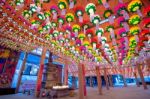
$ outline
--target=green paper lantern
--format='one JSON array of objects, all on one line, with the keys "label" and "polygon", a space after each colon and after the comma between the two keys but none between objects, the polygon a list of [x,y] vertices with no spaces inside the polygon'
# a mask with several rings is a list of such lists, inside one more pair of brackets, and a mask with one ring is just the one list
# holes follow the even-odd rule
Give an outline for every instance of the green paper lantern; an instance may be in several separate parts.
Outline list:
[{"label": "green paper lantern", "polygon": [[139,24],[141,20],[139,15],[135,15],[131,16],[128,23],[131,25],[135,25]]},{"label": "green paper lantern", "polygon": [[113,13],[112,10],[105,10],[105,11],[103,15],[103,16],[105,19],[110,17]]},{"label": "green paper lantern", "polygon": [[93,14],[95,13],[96,9],[95,4],[91,3],[89,3],[88,5],[87,3],[85,10],[88,15]]},{"label": "green paper lantern", "polygon": [[114,29],[114,26],[110,25],[108,27],[107,25],[106,31],[109,32],[110,32],[110,29]]},{"label": "green paper lantern", "polygon": [[96,25],[97,23],[98,25],[100,21],[100,17],[97,15],[95,15],[92,20],[92,23]]}]

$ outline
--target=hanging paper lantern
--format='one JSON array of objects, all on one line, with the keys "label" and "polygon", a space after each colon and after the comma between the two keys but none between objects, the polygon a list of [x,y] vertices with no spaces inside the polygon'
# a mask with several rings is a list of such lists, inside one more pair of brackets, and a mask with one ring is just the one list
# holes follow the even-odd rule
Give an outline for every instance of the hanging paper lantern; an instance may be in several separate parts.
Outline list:
[{"label": "hanging paper lantern", "polygon": [[48,24],[44,26],[43,25],[43,30],[49,30],[50,29],[50,25]]},{"label": "hanging paper lantern", "polygon": [[69,7],[70,9],[73,8],[77,1],[75,0],[67,0],[69,4]]},{"label": "hanging paper lantern", "polygon": [[92,17],[94,14],[96,10],[96,8],[95,4],[91,3],[90,3],[86,5],[85,10],[88,15],[90,15],[90,20],[92,21],[93,18]]},{"label": "hanging paper lantern", "polygon": [[50,11],[46,11],[45,10],[44,15],[46,18],[50,17]]},{"label": "hanging paper lantern", "polygon": [[74,24],[72,28],[73,30],[74,33],[75,31],[75,35],[77,38],[78,34],[78,33],[81,29],[79,25],[78,24]]},{"label": "hanging paper lantern", "polygon": [[83,10],[82,6],[79,6],[75,8],[75,12],[76,18],[77,16],[79,18],[79,22],[83,23],[81,22],[83,22],[83,18],[84,8]]},{"label": "hanging paper lantern", "polygon": [[55,22],[51,22],[52,27],[55,28],[57,27],[57,23]]},{"label": "hanging paper lantern", "polygon": [[129,16],[127,12],[126,5],[126,4],[119,3],[121,4],[117,4],[119,5],[115,7],[116,14],[117,13],[119,16],[123,16],[127,21],[129,18]]},{"label": "hanging paper lantern", "polygon": [[71,13],[67,13],[66,16],[66,21],[69,23],[74,21],[74,15]]},{"label": "hanging paper lantern", "polygon": [[74,40],[76,39],[74,38],[76,38],[74,33],[71,33],[71,39]]},{"label": "hanging paper lantern", "polygon": [[84,33],[80,33],[78,36],[78,37],[81,41],[81,45],[82,43],[85,38],[85,34]]},{"label": "hanging paper lantern", "polygon": [[112,31],[110,30],[115,28],[112,26],[112,25],[110,25],[106,27],[106,31],[108,32]]},{"label": "hanging paper lantern", "polygon": [[80,39],[76,39],[76,45],[79,46],[81,45],[81,40]]},{"label": "hanging paper lantern", "polygon": [[109,10],[105,10],[103,16],[106,20],[108,18],[113,14],[112,10],[108,9]]},{"label": "hanging paper lantern", "polygon": [[45,18],[44,14],[41,12],[42,13],[37,14],[37,16],[40,20],[44,20]]},{"label": "hanging paper lantern", "polygon": [[103,15],[103,16],[106,20],[108,18],[110,24],[114,23],[114,19],[112,15],[113,14],[112,10],[108,9],[107,11],[106,9]]},{"label": "hanging paper lantern", "polygon": [[66,9],[68,5],[67,4],[66,0],[59,0],[58,3],[58,4],[59,9],[63,10],[61,9]]},{"label": "hanging paper lantern", "polygon": [[150,6],[149,6],[145,8],[144,11],[144,12],[146,16],[150,16]]},{"label": "hanging paper lantern", "polygon": [[90,45],[90,42],[86,40],[85,41],[84,39],[83,44],[86,48]]},{"label": "hanging paper lantern", "polygon": [[95,26],[96,24],[97,30],[100,22],[100,18],[99,15],[94,15],[92,21],[92,22]]},{"label": "hanging paper lantern", "polygon": [[128,5],[128,10],[131,12],[135,12],[140,9],[141,9],[142,5],[142,2],[139,0],[132,0]]},{"label": "hanging paper lantern", "polygon": [[107,40],[106,37],[101,37],[102,41],[102,44],[105,44]]},{"label": "hanging paper lantern", "polygon": [[95,13],[96,9],[95,4],[91,3],[90,3],[86,5],[85,11],[86,11],[88,15],[93,15]]},{"label": "hanging paper lantern", "polygon": [[101,37],[104,32],[103,28],[99,28],[96,30],[96,34],[98,37],[98,41],[101,42]]},{"label": "hanging paper lantern", "polygon": [[30,4],[30,11],[35,12],[36,12],[38,7],[34,4]]},{"label": "hanging paper lantern", "polygon": [[64,15],[66,14],[66,9],[68,5],[66,1],[67,0],[59,0],[58,3],[59,10],[60,8],[62,10],[61,14]]},{"label": "hanging paper lantern", "polygon": [[43,28],[41,26],[38,30],[39,33],[43,33]]},{"label": "hanging paper lantern", "polygon": [[50,11],[53,15],[53,19],[56,19],[57,17],[58,11],[58,7],[54,5],[55,6],[51,6]]},{"label": "hanging paper lantern", "polygon": [[141,29],[137,26],[135,26],[129,29],[131,30],[128,32],[132,35],[136,35],[139,34],[140,30]]},{"label": "hanging paper lantern", "polygon": [[128,31],[127,33],[126,30],[123,28],[120,29],[118,34],[122,37],[126,37],[128,35]]},{"label": "hanging paper lantern", "polygon": [[54,30],[53,32],[53,36],[56,37],[58,37],[59,33],[57,30]]},{"label": "hanging paper lantern", "polygon": [[125,29],[127,33],[129,30],[129,26],[124,18],[125,17],[120,17],[116,20],[118,20],[118,25],[119,23],[122,28],[122,25]]},{"label": "hanging paper lantern", "polygon": [[27,18],[31,17],[32,13],[31,11],[25,10],[23,11],[23,15],[26,19]]},{"label": "hanging paper lantern", "polygon": [[58,13],[58,7],[54,5],[55,6],[51,6],[50,11],[52,14],[57,13]]},{"label": "hanging paper lantern", "polygon": [[65,22],[64,18],[65,19],[63,16],[59,16],[58,20],[59,26],[60,29]]},{"label": "hanging paper lantern", "polygon": [[130,37],[129,42],[130,40],[130,45],[129,43],[130,48],[135,48],[137,44],[136,39],[135,41],[135,37]]},{"label": "hanging paper lantern", "polygon": [[89,28],[86,32],[87,37],[90,38],[94,36],[94,31],[90,29]]},{"label": "hanging paper lantern", "polygon": [[147,28],[149,28],[150,30],[150,18],[146,18],[142,20],[144,21],[142,22],[144,27]]},{"label": "hanging paper lantern", "polygon": [[96,45],[98,42],[96,37],[94,37],[91,39],[91,43],[93,46],[93,50],[97,49],[96,48]]},{"label": "hanging paper lantern", "polygon": [[139,15],[132,15],[129,19],[129,24],[131,25],[135,25],[139,24],[141,20]]},{"label": "hanging paper lantern", "polygon": [[24,0],[15,0],[15,2],[17,6],[23,4],[24,2]]},{"label": "hanging paper lantern", "polygon": [[52,36],[50,35],[52,34],[46,34],[45,37],[46,40],[50,40]]},{"label": "hanging paper lantern", "polygon": [[70,34],[72,31],[72,27],[68,25],[65,27],[66,33]]},{"label": "hanging paper lantern", "polygon": [[81,24],[82,30],[83,28],[84,33],[86,33],[86,31],[89,27],[88,21],[87,20],[83,20],[83,23]]},{"label": "hanging paper lantern", "polygon": [[142,2],[139,0],[132,0],[128,5],[128,10],[131,12],[136,12],[137,10],[138,15],[142,17],[142,14],[140,10],[142,6]]},{"label": "hanging paper lantern", "polygon": [[81,29],[79,25],[78,24],[74,24],[72,28],[73,30],[73,32],[79,32]]}]

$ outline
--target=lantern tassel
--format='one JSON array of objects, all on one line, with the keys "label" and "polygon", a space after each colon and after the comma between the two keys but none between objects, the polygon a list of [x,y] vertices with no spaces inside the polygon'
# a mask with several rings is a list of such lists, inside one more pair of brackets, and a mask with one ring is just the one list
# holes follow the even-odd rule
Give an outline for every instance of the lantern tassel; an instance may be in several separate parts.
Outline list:
[{"label": "lantern tassel", "polygon": [[144,17],[143,16],[140,10],[138,8],[137,12],[140,17]]},{"label": "lantern tassel", "polygon": [[82,23],[83,23],[83,17],[81,16],[79,16],[79,22]]},{"label": "lantern tassel", "polygon": [[70,2],[69,8],[71,9],[74,8],[74,2],[72,2],[74,1]]},{"label": "lantern tassel", "polygon": [[127,21],[129,19],[129,15],[124,9],[123,11],[123,16]]},{"label": "lantern tassel", "polygon": [[61,15],[65,15],[66,13],[66,9],[62,9],[61,14]]},{"label": "lantern tassel", "polygon": [[129,30],[129,26],[125,21],[123,24],[124,29],[125,27],[126,32],[130,31]]},{"label": "lantern tassel", "polygon": [[107,10],[109,8],[109,4],[106,2],[104,2],[103,5]]},{"label": "lantern tassel", "polygon": [[114,23],[114,19],[113,16],[110,16],[108,19],[110,24],[113,24]]}]

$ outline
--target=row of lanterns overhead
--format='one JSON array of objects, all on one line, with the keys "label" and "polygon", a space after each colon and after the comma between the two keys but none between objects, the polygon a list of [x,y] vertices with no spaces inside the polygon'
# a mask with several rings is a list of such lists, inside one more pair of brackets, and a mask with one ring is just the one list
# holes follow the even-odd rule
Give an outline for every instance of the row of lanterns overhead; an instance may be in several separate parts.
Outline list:
[{"label": "row of lanterns overhead", "polygon": [[[79,2],[76,0],[58,0],[58,3],[55,5],[49,6],[49,9],[44,10],[44,4],[49,4],[53,1],[47,0],[35,0],[31,1],[21,0],[17,0],[13,1],[9,0],[8,1],[2,0],[1,3],[2,6],[7,6],[8,10],[13,10],[17,12],[22,11],[20,17],[24,16],[23,17],[28,23],[29,28],[35,32],[32,34],[37,36],[30,36],[32,40],[31,43],[36,42],[37,38],[42,39],[42,43],[46,43],[45,47],[49,44],[59,53],[63,52],[64,54],[69,56],[75,59],[81,60],[85,60],[97,62],[102,62],[102,60],[106,60],[110,63],[118,62],[121,66],[123,61],[127,62],[129,60],[144,47],[149,46],[150,38],[149,34],[150,22],[150,7],[144,8],[144,12],[141,12],[143,5],[142,1],[138,0],[132,0],[128,4],[123,2],[122,0],[118,0],[118,5],[115,6],[114,10],[112,10],[109,4],[109,0],[97,0],[99,5],[102,5],[106,8],[102,16],[96,13],[97,9],[97,5],[93,3],[88,3],[85,7],[76,5]],[[101,16],[106,20],[108,20],[109,24],[105,29],[101,27],[102,23]],[[117,34],[115,31],[114,22],[116,19],[120,27]],[[106,32],[109,33],[112,44],[108,43],[110,39],[104,35]],[[89,20],[85,20],[84,17],[85,13],[89,16]],[[41,42],[37,45],[40,46]],[[130,13],[134,13],[131,16]],[[119,40],[117,39],[119,34]],[[38,34],[33,34],[36,32]],[[44,44],[41,45],[44,46]]]}]

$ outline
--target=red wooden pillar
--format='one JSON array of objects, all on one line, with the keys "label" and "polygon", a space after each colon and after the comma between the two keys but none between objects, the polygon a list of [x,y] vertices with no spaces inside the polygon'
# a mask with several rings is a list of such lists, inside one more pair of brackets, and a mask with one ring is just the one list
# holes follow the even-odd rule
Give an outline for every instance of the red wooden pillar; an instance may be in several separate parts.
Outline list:
[{"label": "red wooden pillar", "polygon": [[137,87],[140,87],[139,81],[138,80],[136,71],[135,70],[134,75]]},{"label": "red wooden pillar", "polygon": [[100,95],[102,95],[102,86],[101,75],[99,69],[98,65],[97,67],[96,65],[96,71],[97,77],[98,89]]},{"label": "red wooden pillar", "polygon": [[84,86],[83,73],[83,67],[81,63],[79,63],[78,66],[78,72],[79,86],[79,99],[84,99]]},{"label": "red wooden pillar", "polygon": [[108,69],[104,68],[104,78],[106,83],[106,87],[108,91],[109,90],[109,86],[107,74],[107,70]]},{"label": "red wooden pillar", "polygon": [[40,65],[38,73],[36,86],[35,93],[36,96],[38,97],[40,93],[41,86],[42,84],[41,85],[43,72],[44,66],[44,62],[46,55],[47,48],[46,50],[45,46],[42,50],[41,60],[40,61]]},{"label": "red wooden pillar", "polygon": [[138,64],[137,66],[138,72],[142,82],[142,84],[144,88],[144,89],[148,89],[144,79],[144,76],[141,69],[140,65]]},{"label": "red wooden pillar", "polygon": [[82,66],[82,72],[83,70],[82,74],[83,72],[82,76],[83,74],[83,79],[84,91],[84,96],[88,95],[87,94],[86,89],[86,83],[85,72],[85,68],[83,63]]},{"label": "red wooden pillar", "polygon": [[66,59],[65,61],[64,74],[64,85],[68,85],[68,63]]}]

